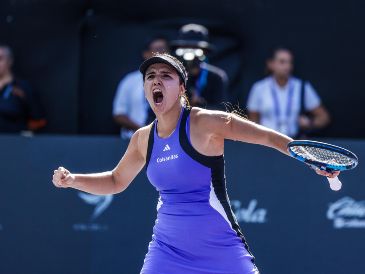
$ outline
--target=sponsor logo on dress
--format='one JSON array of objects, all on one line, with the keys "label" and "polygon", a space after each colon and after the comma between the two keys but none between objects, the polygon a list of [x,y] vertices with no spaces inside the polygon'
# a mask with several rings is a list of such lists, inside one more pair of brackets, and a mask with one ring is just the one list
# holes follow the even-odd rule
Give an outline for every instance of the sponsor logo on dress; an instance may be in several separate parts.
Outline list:
[{"label": "sponsor logo on dress", "polygon": [[327,213],[327,218],[333,221],[333,226],[335,229],[356,228],[365,228],[365,200],[361,201],[357,201],[350,197],[344,197],[329,205]]},{"label": "sponsor logo on dress", "polygon": [[85,223],[81,223],[75,224],[73,225],[73,229],[76,231],[104,231],[108,230],[108,226],[103,224],[96,223],[95,221],[110,205],[113,199],[113,195],[94,195],[81,192],[79,192],[78,195],[85,203],[91,205],[95,207],[92,214],[89,219],[89,222]]},{"label": "sponsor logo on dress", "polygon": [[177,159],[179,157],[178,154],[172,154],[172,155],[165,157],[158,157],[156,161],[158,162],[156,163],[160,163],[168,161]]},{"label": "sponsor logo on dress", "polygon": [[163,150],[163,152],[171,150],[170,149],[170,148],[168,144],[166,144]]},{"label": "sponsor logo on dress", "polygon": [[236,217],[238,222],[247,223],[266,223],[267,221],[267,209],[261,208],[257,208],[258,203],[256,199],[252,199],[249,203],[247,207],[248,208],[243,207],[241,201],[237,200],[232,200],[231,202],[232,208]]}]

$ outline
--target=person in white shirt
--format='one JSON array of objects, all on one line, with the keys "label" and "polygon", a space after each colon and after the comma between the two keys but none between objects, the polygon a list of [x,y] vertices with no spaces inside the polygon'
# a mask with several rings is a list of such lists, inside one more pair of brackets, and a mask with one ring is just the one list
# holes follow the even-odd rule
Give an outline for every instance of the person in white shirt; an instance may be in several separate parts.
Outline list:
[{"label": "person in white shirt", "polygon": [[[141,127],[144,126],[147,120],[149,107],[144,95],[143,82],[143,78],[138,69],[128,74],[119,82],[113,102],[113,116],[114,120],[121,128],[121,137],[124,139],[130,139],[134,132]],[[142,55],[145,60],[151,57],[153,53],[161,53],[168,52],[168,42],[164,37],[157,36],[147,41]]]},{"label": "person in white shirt", "polygon": [[322,128],[328,125],[330,121],[330,117],[326,109],[321,103],[319,96],[310,83],[299,79],[292,76],[293,64],[293,56],[291,51],[286,48],[278,48],[273,51],[272,57],[267,61],[267,67],[270,75],[254,84],[249,94],[247,106],[248,112],[248,118],[253,121],[292,137],[303,138],[305,134]]}]

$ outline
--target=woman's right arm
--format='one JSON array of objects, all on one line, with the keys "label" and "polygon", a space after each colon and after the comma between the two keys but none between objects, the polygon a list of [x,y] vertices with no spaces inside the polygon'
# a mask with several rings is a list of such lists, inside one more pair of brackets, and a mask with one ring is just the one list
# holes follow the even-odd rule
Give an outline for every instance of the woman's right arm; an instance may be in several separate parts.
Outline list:
[{"label": "woman's right arm", "polygon": [[56,187],[68,188],[69,187],[97,195],[105,195],[118,193],[125,190],[142,169],[145,163],[148,139],[146,139],[146,132],[147,128],[146,127],[135,132],[131,139],[127,149],[124,155],[116,167],[112,171],[90,174],[73,174],[64,168],[61,167],[54,171],[53,182]]}]

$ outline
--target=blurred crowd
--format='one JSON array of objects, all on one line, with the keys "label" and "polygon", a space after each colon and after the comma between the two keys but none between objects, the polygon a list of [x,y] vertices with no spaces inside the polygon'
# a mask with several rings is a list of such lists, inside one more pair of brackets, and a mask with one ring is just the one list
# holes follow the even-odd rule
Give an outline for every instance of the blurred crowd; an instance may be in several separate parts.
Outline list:
[{"label": "blurred crowd", "polygon": [[[242,110],[247,113],[246,118],[295,138],[304,138],[310,136],[315,136],[317,131],[326,127],[330,122],[330,116],[323,104],[318,93],[308,79],[299,79],[293,75],[294,63],[294,57],[292,51],[284,46],[273,49],[265,64],[266,77],[254,83],[249,93],[247,102]],[[148,39],[141,54],[144,60],[156,53],[164,52],[172,54],[183,62],[188,71],[187,93],[191,106],[213,109],[226,110],[227,104],[232,106],[229,90],[229,77],[223,69],[213,65],[209,61],[210,54],[215,51],[215,46],[210,42],[209,31],[205,26],[196,24],[187,24],[180,28],[175,39],[170,40],[162,35],[157,35]],[[46,116],[37,94],[26,81],[17,77],[12,70],[14,56],[11,48],[5,44],[0,44],[0,133],[31,133],[43,130],[47,123]],[[129,139],[137,129],[153,121],[154,116],[144,96],[142,73],[136,67],[135,70],[122,77],[116,89],[113,102],[112,112],[114,121],[120,128],[120,134],[123,139]]]},{"label": "blurred crowd", "polygon": [[[266,64],[267,77],[256,82],[250,90],[246,107],[248,118],[253,121],[295,138],[303,138],[314,135],[316,131],[327,126],[330,121],[330,117],[318,94],[309,81],[292,76],[294,56],[288,48],[278,47],[273,50]],[[158,52],[167,52],[179,58],[187,68],[189,77],[187,85],[187,93],[191,105],[211,109],[217,109],[224,110],[225,106],[224,102],[231,103],[228,95],[229,79],[224,70],[209,63],[208,58],[214,47],[209,40],[209,32],[206,27],[196,24],[187,24],[180,28],[177,39],[169,41],[161,36],[155,37],[148,41],[142,54],[145,59]],[[142,76],[137,70],[123,77],[119,84],[114,100],[113,109],[114,119],[121,128],[121,138],[129,138],[135,130],[153,120],[152,113],[144,97]]]},{"label": "blurred crowd", "polygon": [[10,133],[33,132],[41,129],[46,125],[46,121],[44,113],[36,92],[31,87],[27,81],[20,79],[14,75],[12,69],[14,58],[12,50],[10,47],[4,44],[0,44],[0,133]]}]

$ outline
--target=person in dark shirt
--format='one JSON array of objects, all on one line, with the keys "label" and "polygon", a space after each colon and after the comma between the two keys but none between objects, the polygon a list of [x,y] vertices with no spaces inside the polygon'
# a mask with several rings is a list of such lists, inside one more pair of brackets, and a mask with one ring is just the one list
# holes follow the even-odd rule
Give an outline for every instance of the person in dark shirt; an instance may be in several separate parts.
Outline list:
[{"label": "person in dark shirt", "polygon": [[47,123],[37,97],[28,83],[15,77],[12,71],[13,57],[12,51],[10,47],[6,45],[0,44],[0,133],[19,133],[27,130],[32,131],[36,131],[45,126]]},{"label": "person in dark shirt", "polygon": [[207,28],[201,25],[195,24],[188,24],[180,27],[178,38],[175,40],[171,41],[170,45],[173,50],[173,54],[184,63],[187,69],[189,77],[187,84],[187,94],[190,100],[191,106],[198,106],[213,109],[224,109],[224,103],[228,98],[227,94],[228,82],[228,78],[225,71],[207,62],[207,55],[215,48],[209,41],[209,33]]}]

